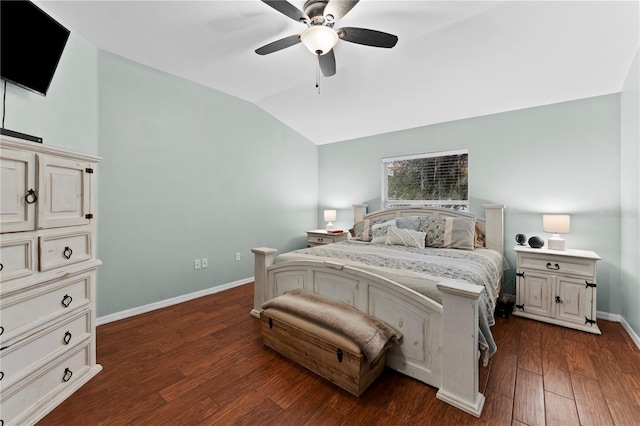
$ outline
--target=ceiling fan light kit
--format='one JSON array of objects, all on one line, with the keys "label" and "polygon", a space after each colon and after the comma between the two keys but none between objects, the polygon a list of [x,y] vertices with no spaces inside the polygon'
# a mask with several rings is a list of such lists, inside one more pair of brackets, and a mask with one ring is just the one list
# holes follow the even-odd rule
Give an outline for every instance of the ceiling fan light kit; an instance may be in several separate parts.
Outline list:
[{"label": "ceiling fan light kit", "polygon": [[325,26],[311,26],[304,31],[300,36],[301,41],[311,53],[318,55],[323,55],[328,53],[337,43],[339,39],[337,33],[332,28]]},{"label": "ceiling fan light kit", "polygon": [[286,0],[261,0],[266,4],[286,16],[298,22],[305,24],[308,28],[299,35],[293,35],[274,41],[255,50],[257,54],[264,55],[272,53],[294,45],[300,42],[313,54],[318,56],[318,62],[323,75],[327,77],[334,75],[336,71],[335,58],[333,49],[339,40],[375,47],[390,48],[396,45],[398,37],[394,35],[374,30],[352,27],[335,30],[333,28],[335,21],[342,19],[360,0],[307,0],[304,5],[304,12]]}]

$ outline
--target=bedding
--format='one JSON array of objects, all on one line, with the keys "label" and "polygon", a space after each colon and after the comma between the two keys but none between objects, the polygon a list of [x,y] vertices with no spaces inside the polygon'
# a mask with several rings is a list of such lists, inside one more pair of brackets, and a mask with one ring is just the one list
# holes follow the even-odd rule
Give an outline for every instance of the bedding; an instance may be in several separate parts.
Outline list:
[{"label": "bedding", "polygon": [[275,257],[275,263],[297,260],[319,260],[334,261],[338,258],[342,263],[381,275],[442,304],[442,296],[436,286],[440,279],[445,278],[460,280],[483,287],[479,302],[479,345],[485,364],[496,351],[496,346],[489,327],[494,324],[494,310],[498,292],[497,285],[505,268],[505,261],[501,253],[495,250],[480,248],[473,250],[467,250],[440,248],[424,248],[393,244],[376,244],[354,240],[349,240],[339,243],[298,250]]}]

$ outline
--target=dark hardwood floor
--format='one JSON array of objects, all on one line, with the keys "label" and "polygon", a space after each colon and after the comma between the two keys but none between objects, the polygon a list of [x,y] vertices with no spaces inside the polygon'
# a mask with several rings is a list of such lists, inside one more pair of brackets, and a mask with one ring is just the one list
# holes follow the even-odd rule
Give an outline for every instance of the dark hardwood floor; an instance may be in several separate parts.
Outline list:
[{"label": "dark hardwood floor", "polygon": [[213,295],[97,327],[97,357],[104,370],[41,421],[39,425],[183,425],[210,424],[283,425],[435,425],[458,424],[509,425],[640,425],[640,353],[619,323],[598,320],[603,333],[599,336],[511,316],[507,319],[498,318],[493,330],[499,351],[486,368],[481,369],[481,389],[487,397],[482,419],[476,419],[436,399],[435,389],[387,369],[359,399],[261,345],[259,321],[249,315],[253,299],[253,285],[249,284]]}]

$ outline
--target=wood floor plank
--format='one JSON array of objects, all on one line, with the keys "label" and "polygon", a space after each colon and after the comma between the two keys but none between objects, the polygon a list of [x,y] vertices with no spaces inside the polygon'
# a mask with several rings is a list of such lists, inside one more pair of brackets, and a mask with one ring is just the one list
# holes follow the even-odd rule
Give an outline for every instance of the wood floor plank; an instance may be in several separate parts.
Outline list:
[{"label": "wood floor plank", "polygon": [[541,322],[531,320],[524,322],[520,332],[518,350],[518,368],[524,369],[538,374],[542,374],[542,365],[541,361],[542,357],[541,342]]},{"label": "wood floor plank", "polygon": [[513,418],[530,426],[544,426],[545,422],[544,390],[542,376],[523,369],[517,369],[516,386],[514,401]]},{"label": "wood floor plank", "polygon": [[[387,368],[361,397],[355,397],[263,345],[259,320],[249,315],[253,302],[253,285],[246,285],[155,311],[99,326],[97,330],[97,357],[104,370],[42,420],[39,426],[188,425],[226,425],[230,424],[299,425],[497,425],[532,426],[545,420],[550,425],[564,421],[571,425],[575,419],[568,412],[576,413],[583,424],[628,424],[640,418],[640,372],[635,368],[639,352],[619,323],[598,320],[604,335],[598,336],[517,317],[497,318],[493,331],[499,351],[482,370],[480,386],[486,398],[483,415],[478,419],[437,399],[435,389]],[[530,355],[525,349],[532,335],[540,343]]]},{"label": "wood floor plank", "polygon": [[487,385],[487,389],[497,392],[508,397],[513,398],[515,389],[517,366],[518,358],[516,354],[499,352],[495,355]]},{"label": "wood floor plank", "polygon": [[576,374],[571,375],[575,398],[576,405],[581,425],[605,426],[614,424],[607,402],[600,388],[598,380]]},{"label": "wood floor plank", "polygon": [[620,400],[613,398],[607,398],[607,403],[609,410],[614,422],[617,426],[635,426],[640,424],[640,406],[626,400]]},{"label": "wood floor plank", "polygon": [[580,426],[580,420],[577,411],[575,401],[573,400],[551,392],[545,391],[545,404],[546,426]]},{"label": "wood floor plank", "polygon": [[551,346],[545,346],[545,350],[542,355],[542,366],[544,386],[545,390],[565,397],[573,400],[573,390],[565,352],[562,346],[554,342]]},{"label": "wood floor plank", "polygon": [[[565,351],[566,358],[569,371],[572,375],[575,374],[594,379],[598,379],[597,378],[591,355],[592,348],[586,344],[580,343],[568,338],[563,343],[562,347]],[[570,333],[566,336],[574,336],[575,333]]]}]

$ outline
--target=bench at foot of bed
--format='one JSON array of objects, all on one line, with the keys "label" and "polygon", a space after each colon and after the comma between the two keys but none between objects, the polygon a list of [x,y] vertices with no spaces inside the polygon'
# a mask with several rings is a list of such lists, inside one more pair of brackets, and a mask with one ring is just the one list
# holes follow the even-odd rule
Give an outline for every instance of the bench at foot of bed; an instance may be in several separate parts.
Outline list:
[{"label": "bench at foot of bed", "polygon": [[268,309],[262,312],[260,319],[262,326],[264,344],[297,363],[310,370],[356,396],[360,396],[374,381],[384,369],[386,358],[386,353],[382,354],[375,364],[371,364],[366,358],[356,343],[344,336],[288,313],[274,309]]}]

